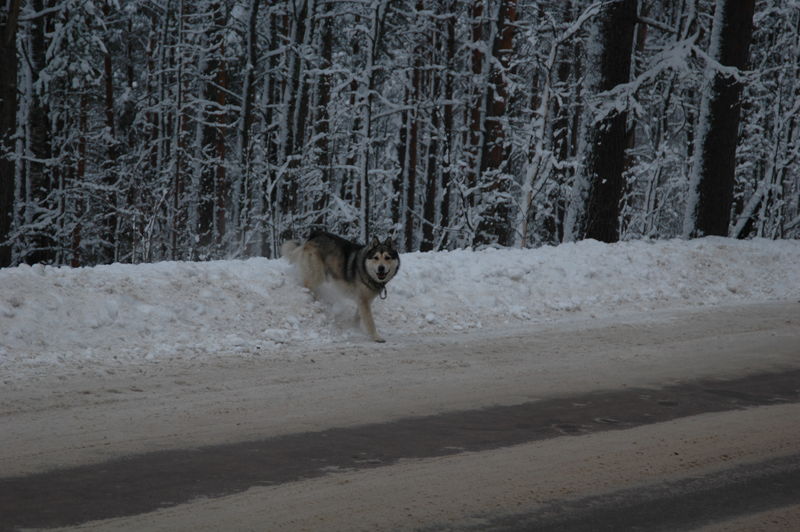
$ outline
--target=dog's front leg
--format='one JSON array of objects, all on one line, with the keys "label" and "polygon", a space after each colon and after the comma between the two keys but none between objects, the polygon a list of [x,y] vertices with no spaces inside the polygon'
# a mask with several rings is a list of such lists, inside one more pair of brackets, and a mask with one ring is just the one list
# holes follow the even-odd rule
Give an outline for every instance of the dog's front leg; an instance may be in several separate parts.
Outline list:
[{"label": "dog's front leg", "polygon": [[378,333],[376,329],[371,309],[370,299],[359,298],[358,303],[358,309],[361,320],[371,338],[377,342],[386,342]]}]

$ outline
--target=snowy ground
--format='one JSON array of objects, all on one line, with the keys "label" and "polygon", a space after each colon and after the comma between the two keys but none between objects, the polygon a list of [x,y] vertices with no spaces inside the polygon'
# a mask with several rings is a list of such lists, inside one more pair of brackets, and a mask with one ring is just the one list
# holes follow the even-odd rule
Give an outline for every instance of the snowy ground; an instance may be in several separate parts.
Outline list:
[{"label": "snowy ground", "polygon": [[[798,367],[800,339],[800,241],[742,241],[709,238],[690,241],[630,242],[611,245],[588,242],[529,250],[407,254],[386,300],[375,300],[376,322],[388,343],[375,344],[351,325],[354,305],[317,302],[299,287],[292,268],[282,259],[115,266],[75,269],[24,266],[0,271],[0,478],[98,463],[135,454],[255,440],[496,405],[512,405],[557,396],[745,375]],[[685,477],[796,452],[798,404],[698,416],[622,431],[556,439],[488,452],[402,462],[368,471],[334,471],[321,478],[253,489],[221,499],[208,498],[146,514],[87,524],[89,530],[170,530],[259,529],[268,521],[281,529],[352,529],[355,520],[370,530],[412,528],[464,518],[477,512],[522,511],[518,504],[641,486],[677,474]]]},{"label": "snowy ground", "polygon": [[[61,368],[104,368],[155,363],[166,360],[205,361],[230,357],[287,359],[324,346],[364,345],[370,341],[352,325],[353,303],[317,302],[297,284],[294,271],[286,261],[256,258],[242,261],[170,262],[142,265],[113,265],[79,269],[26,266],[0,270],[0,379],[33,377]],[[387,300],[376,299],[374,306],[378,328],[391,344],[412,343],[417,336],[465,334],[518,328],[571,318],[595,318],[669,308],[800,299],[800,241],[738,241],[716,237],[688,241],[628,242],[609,245],[589,241],[531,250],[494,250],[404,254],[398,277],[389,284]]]}]

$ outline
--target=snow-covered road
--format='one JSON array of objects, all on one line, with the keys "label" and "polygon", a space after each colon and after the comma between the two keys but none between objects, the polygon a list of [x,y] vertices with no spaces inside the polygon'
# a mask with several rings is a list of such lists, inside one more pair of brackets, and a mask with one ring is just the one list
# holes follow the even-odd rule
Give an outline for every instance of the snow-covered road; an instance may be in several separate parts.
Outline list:
[{"label": "snow-covered road", "polygon": [[[655,311],[645,315],[574,320],[522,330],[438,337],[405,342],[400,346],[364,344],[313,349],[285,360],[232,358],[201,364],[178,360],[125,368],[107,374],[56,374],[18,382],[4,390],[0,458],[3,477],[29,475],[158,450],[177,450],[366,424],[497,405],[510,405],[600,390],[663,386],[698,379],[714,379],[800,368],[800,303],[789,302],[727,306],[690,311]],[[98,530],[210,530],[229,525],[236,529],[255,529],[266,523],[274,529],[347,529],[412,528],[434,523],[441,524],[483,513],[531,510],[540,501],[579,496],[707,472],[800,451],[799,405],[787,404],[742,411],[702,415],[620,431],[553,439],[480,453],[407,461],[367,471],[344,471],[319,478],[205,500],[89,526]]]},{"label": "snow-covered road", "polygon": [[0,470],[6,476],[40,472],[53,467],[91,463],[135,453],[229,442],[495,405],[514,404],[550,396],[621,387],[659,385],[687,378],[724,377],[800,364],[800,302],[741,305],[689,311],[658,311],[622,318],[572,320],[491,335],[484,332],[413,339],[398,345],[376,345],[368,341],[307,349],[283,360],[229,357],[203,363],[176,360],[120,368],[103,372],[58,372],[4,384],[0,438]]},{"label": "snow-covered road", "polygon": [[[404,255],[401,273],[390,287],[389,300],[376,302],[376,321],[389,342],[377,345],[339,321],[353,309],[337,303],[316,302],[298,287],[285,261],[252,260],[81,268],[20,267],[0,271],[0,498],[4,479],[35,479],[55,469],[73,471],[155,451],[175,451],[253,441],[502,405],[515,405],[606,390],[658,388],[692,380],[730,378],[800,368],[800,242],[708,240],[606,244],[591,242],[534,250],[468,251]],[[673,467],[678,477],[800,452],[800,413],[794,403],[684,418],[613,432],[544,440],[480,453],[407,460],[368,471],[331,471],[321,478],[246,491],[90,526],[101,530],[218,529],[229,520],[237,528],[309,529],[321,518],[325,529],[352,529],[354,520],[370,529],[426,526],[487,512],[529,511],[537,502],[654,482]],[[677,463],[668,450],[675,444],[683,460]],[[152,511],[175,501],[156,501]],[[474,490],[487,478],[486,490]]]}]

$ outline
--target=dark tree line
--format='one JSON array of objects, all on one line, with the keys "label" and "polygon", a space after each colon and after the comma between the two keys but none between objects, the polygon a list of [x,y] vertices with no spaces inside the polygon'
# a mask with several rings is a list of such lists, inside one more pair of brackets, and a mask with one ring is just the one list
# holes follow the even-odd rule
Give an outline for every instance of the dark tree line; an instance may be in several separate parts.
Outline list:
[{"label": "dark tree line", "polygon": [[9,241],[12,219],[12,211],[14,207],[14,162],[9,151],[10,138],[16,129],[17,89],[17,48],[16,37],[21,0],[14,2],[8,2],[0,15],[0,150],[0,216],[0,267],[12,264],[11,246]]},{"label": "dark tree line", "polygon": [[728,235],[736,237],[798,238],[800,231],[800,0],[762,0],[566,0],[299,0],[268,2],[257,0],[3,0],[0,21],[0,265],[40,262],[71,265],[276,255],[282,241],[321,226],[359,240],[373,233],[394,235],[404,250],[433,250],[469,246],[534,246],[588,238],[611,242],[623,239]]}]

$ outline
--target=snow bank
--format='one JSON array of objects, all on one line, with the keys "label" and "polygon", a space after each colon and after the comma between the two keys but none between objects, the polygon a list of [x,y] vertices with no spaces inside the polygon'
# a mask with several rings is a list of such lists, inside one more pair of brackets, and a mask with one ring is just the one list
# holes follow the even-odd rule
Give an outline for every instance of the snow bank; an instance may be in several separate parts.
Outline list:
[{"label": "snow bank", "polygon": [[[13,375],[54,365],[125,364],[168,358],[199,359],[228,356],[291,357],[306,348],[331,343],[368,342],[366,336],[352,326],[353,303],[317,302],[299,286],[294,271],[286,261],[257,258],[241,261],[221,261],[200,263],[172,262],[142,265],[113,265],[79,269],[27,266],[0,270],[0,372]],[[404,254],[399,276],[389,284],[387,300],[377,299],[374,306],[378,328],[389,342],[400,342],[415,334],[442,334],[481,328],[516,327],[558,319],[576,313],[599,316],[661,308],[800,298],[800,242],[707,238],[688,241],[628,242],[609,245],[588,241],[530,250],[494,250]]]}]

